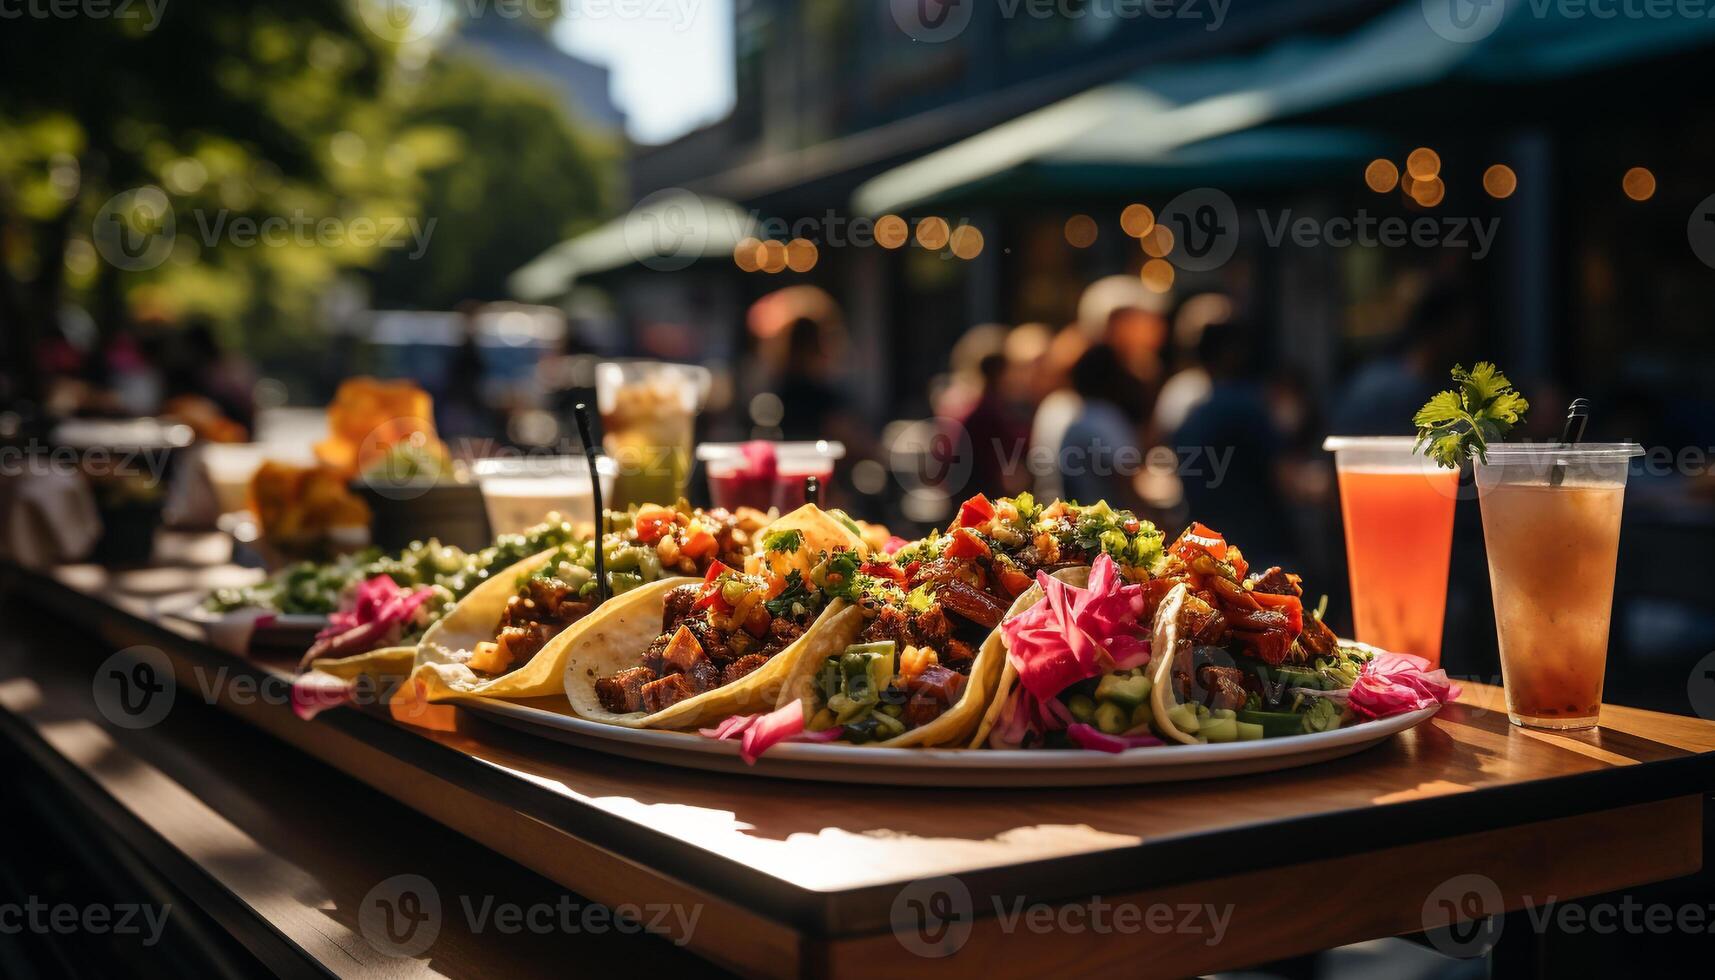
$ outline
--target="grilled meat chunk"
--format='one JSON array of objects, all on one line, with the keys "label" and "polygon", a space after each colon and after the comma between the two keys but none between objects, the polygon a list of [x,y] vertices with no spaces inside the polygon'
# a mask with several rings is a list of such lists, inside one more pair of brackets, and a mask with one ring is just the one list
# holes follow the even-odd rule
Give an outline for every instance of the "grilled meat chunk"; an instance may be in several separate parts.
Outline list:
[{"label": "grilled meat chunk", "polygon": [[642,688],[657,678],[656,672],[642,665],[620,671],[612,676],[598,679],[595,685],[598,697],[604,709],[616,713],[629,713],[643,710]]},{"label": "grilled meat chunk", "polygon": [[908,698],[903,709],[901,719],[908,728],[916,728],[936,719],[960,698],[968,680],[966,676],[940,665],[932,665],[904,683]]},{"label": "grilled meat chunk", "polygon": [[948,611],[967,619],[986,629],[992,629],[999,624],[1006,611],[1005,607],[985,592],[961,580],[949,579],[941,583],[934,594],[938,603]]},{"label": "grilled meat chunk", "polygon": [[1332,656],[1337,651],[1338,641],[1332,630],[1319,619],[1306,615],[1303,619],[1302,629],[1297,639],[1298,645],[1309,658]]},{"label": "grilled meat chunk", "polygon": [[1294,573],[1288,573],[1278,566],[1273,566],[1260,573],[1254,574],[1247,580],[1254,591],[1282,595],[1302,596],[1301,577]]},{"label": "grilled meat chunk", "polygon": [[1210,708],[1240,709],[1245,705],[1247,694],[1244,685],[1244,672],[1236,667],[1206,664],[1197,668],[1196,676],[1203,693],[1203,703]]},{"label": "grilled meat chunk", "polygon": [[721,674],[720,683],[724,685],[732,683],[742,678],[767,663],[770,658],[763,654],[749,654],[738,658],[727,664]]},{"label": "grilled meat chunk", "polygon": [[640,691],[643,710],[653,713],[663,710],[682,700],[694,696],[698,693],[691,678],[683,674],[669,674],[654,681],[644,684]]}]

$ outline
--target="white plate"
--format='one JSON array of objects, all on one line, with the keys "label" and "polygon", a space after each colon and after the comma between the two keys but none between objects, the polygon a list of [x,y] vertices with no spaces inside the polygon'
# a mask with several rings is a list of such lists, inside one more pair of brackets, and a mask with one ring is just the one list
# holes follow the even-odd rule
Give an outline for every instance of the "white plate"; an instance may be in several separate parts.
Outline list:
[{"label": "white plate", "polygon": [[1271,771],[1318,763],[1358,752],[1432,717],[1435,707],[1326,732],[1248,742],[1137,748],[1118,753],[1077,750],[983,750],[862,747],[830,743],[782,743],[773,747],[752,767],[742,761],[737,740],[718,741],[690,733],[628,729],[498,699],[474,698],[458,702],[506,726],[592,750],[686,768],[794,779],[872,784],[977,787],[1008,787],[1135,784],[1202,779]]}]

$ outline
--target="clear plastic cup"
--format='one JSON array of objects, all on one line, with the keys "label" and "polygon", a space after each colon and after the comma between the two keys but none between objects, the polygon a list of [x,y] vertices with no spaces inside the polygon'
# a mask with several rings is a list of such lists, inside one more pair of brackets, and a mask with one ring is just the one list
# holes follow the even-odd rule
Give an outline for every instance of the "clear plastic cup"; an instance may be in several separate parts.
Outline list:
[{"label": "clear plastic cup", "polygon": [[695,419],[709,393],[713,376],[701,366],[649,361],[608,361],[596,365],[597,404],[601,413],[606,451],[618,464],[614,492],[615,509],[643,503],[673,504],[687,493]]},{"label": "clear plastic cup", "polygon": [[765,510],[774,507],[785,513],[807,503],[804,486],[807,477],[816,476],[826,486],[833,473],[836,461],[844,457],[846,448],[839,442],[822,440],[814,442],[740,443],[704,443],[697,446],[696,457],[706,468],[712,505],[729,509],[745,506]]},{"label": "clear plastic cup", "polygon": [[1439,665],[1445,613],[1455,505],[1460,472],[1441,467],[1433,459],[1413,452],[1414,438],[1332,436],[1322,448],[1335,453],[1348,560],[1356,639],[1390,651],[1413,654]]},{"label": "clear plastic cup", "polygon": [[1555,729],[1593,728],[1598,722],[1604,679],[1624,494],[1630,458],[1644,453],[1641,445],[1623,444],[1544,444],[1494,445],[1475,468],[1495,611],[1503,679],[1510,720],[1516,725]]},{"label": "clear plastic cup", "polygon": [[[596,517],[587,461],[580,455],[487,458],[473,461],[471,470],[480,488],[491,534],[519,533],[543,521],[547,513],[557,511],[579,526],[595,527]],[[610,497],[617,468],[611,459],[597,457],[597,466],[605,503]]]}]

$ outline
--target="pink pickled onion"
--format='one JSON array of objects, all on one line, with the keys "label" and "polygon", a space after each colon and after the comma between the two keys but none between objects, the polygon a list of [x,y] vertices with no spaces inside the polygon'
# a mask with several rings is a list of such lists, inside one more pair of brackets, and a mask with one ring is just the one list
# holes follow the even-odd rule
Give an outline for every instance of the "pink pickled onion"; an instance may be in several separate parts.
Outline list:
[{"label": "pink pickled onion", "polygon": [[1080,589],[1039,571],[1036,578],[1046,598],[1000,626],[1008,648],[1008,659],[1018,674],[1020,684],[1040,701],[1047,702],[1076,682],[1118,669],[1139,666],[1149,662],[1147,627],[1138,621],[1144,606],[1141,586],[1125,583],[1111,557],[1102,554],[1095,559],[1087,588]]},{"label": "pink pickled onion", "polygon": [[905,539],[897,535],[894,535],[889,537],[882,550],[886,554],[891,556],[910,543]]},{"label": "pink pickled onion", "polygon": [[312,671],[294,678],[290,693],[291,705],[295,715],[304,720],[311,720],[322,711],[354,701],[356,686],[354,682],[316,671]]},{"label": "pink pickled onion", "polygon": [[433,593],[427,586],[407,591],[385,575],[377,575],[356,586],[351,609],[333,612],[329,617],[329,625],[321,630],[300,663],[299,670],[307,670],[313,661],[327,657],[351,656],[398,642],[404,632],[404,627]]},{"label": "pink pickled onion", "polygon": [[1131,748],[1159,746],[1164,744],[1161,740],[1150,735],[1109,735],[1087,724],[1077,723],[1067,727],[1067,736],[1083,749],[1113,753],[1119,753]]},{"label": "pink pickled onion", "polygon": [[715,727],[699,729],[701,735],[718,740],[740,737],[740,756],[750,766],[772,746],[784,741],[826,742],[838,738],[843,730],[837,726],[817,732],[804,731],[803,700],[795,700],[780,708],[767,714],[737,715],[728,718]]},{"label": "pink pickled onion", "polygon": [[1450,702],[1460,696],[1461,688],[1449,679],[1443,669],[1429,670],[1430,662],[1417,656],[1381,651],[1361,669],[1358,679],[1348,691],[1347,703],[1357,715],[1370,719],[1386,717]]}]

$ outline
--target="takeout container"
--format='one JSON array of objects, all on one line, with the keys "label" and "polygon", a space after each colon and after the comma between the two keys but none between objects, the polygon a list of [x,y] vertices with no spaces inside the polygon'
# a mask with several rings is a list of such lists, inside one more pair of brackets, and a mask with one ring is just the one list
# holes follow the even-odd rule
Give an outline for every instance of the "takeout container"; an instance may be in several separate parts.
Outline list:
[{"label": "takeout container", "polygon": [[[817,476],[825,488],[832,477],[836,461],[845,457],[845,447],[840,442],[824,440],[813,442],[735,443],[705,443],[697,446],[696,457],[706,469],[712,506],[730,509],[745,506],[765,510],[774,507],[784,514],[806,503],[804,485],[807,477]],[[769,448],[772,452],[772,467],[766,459]]]},{"label": "takeout container", "polygon": [[439,480],[367,480],[361,477],[353,481],[349,486],[369,507],[372,513],[370,543],[390,552],[401,550],[414,541],[426,541],[432,538],[468,551],[480,550],[492,541],[481,488],[467,473]]},{"label": "takeout container", "polygon": [[[519,533],[541,522],[548,511],[558,511],[576,524],[593,528],[596,520],[587,459],[581,455],[488,457],[472,461],[471,471],[481,492],[489,529],[492,534]],[[596,460],[603,500],[611,500],[617,464],[608,457],[598,456]]]}]

